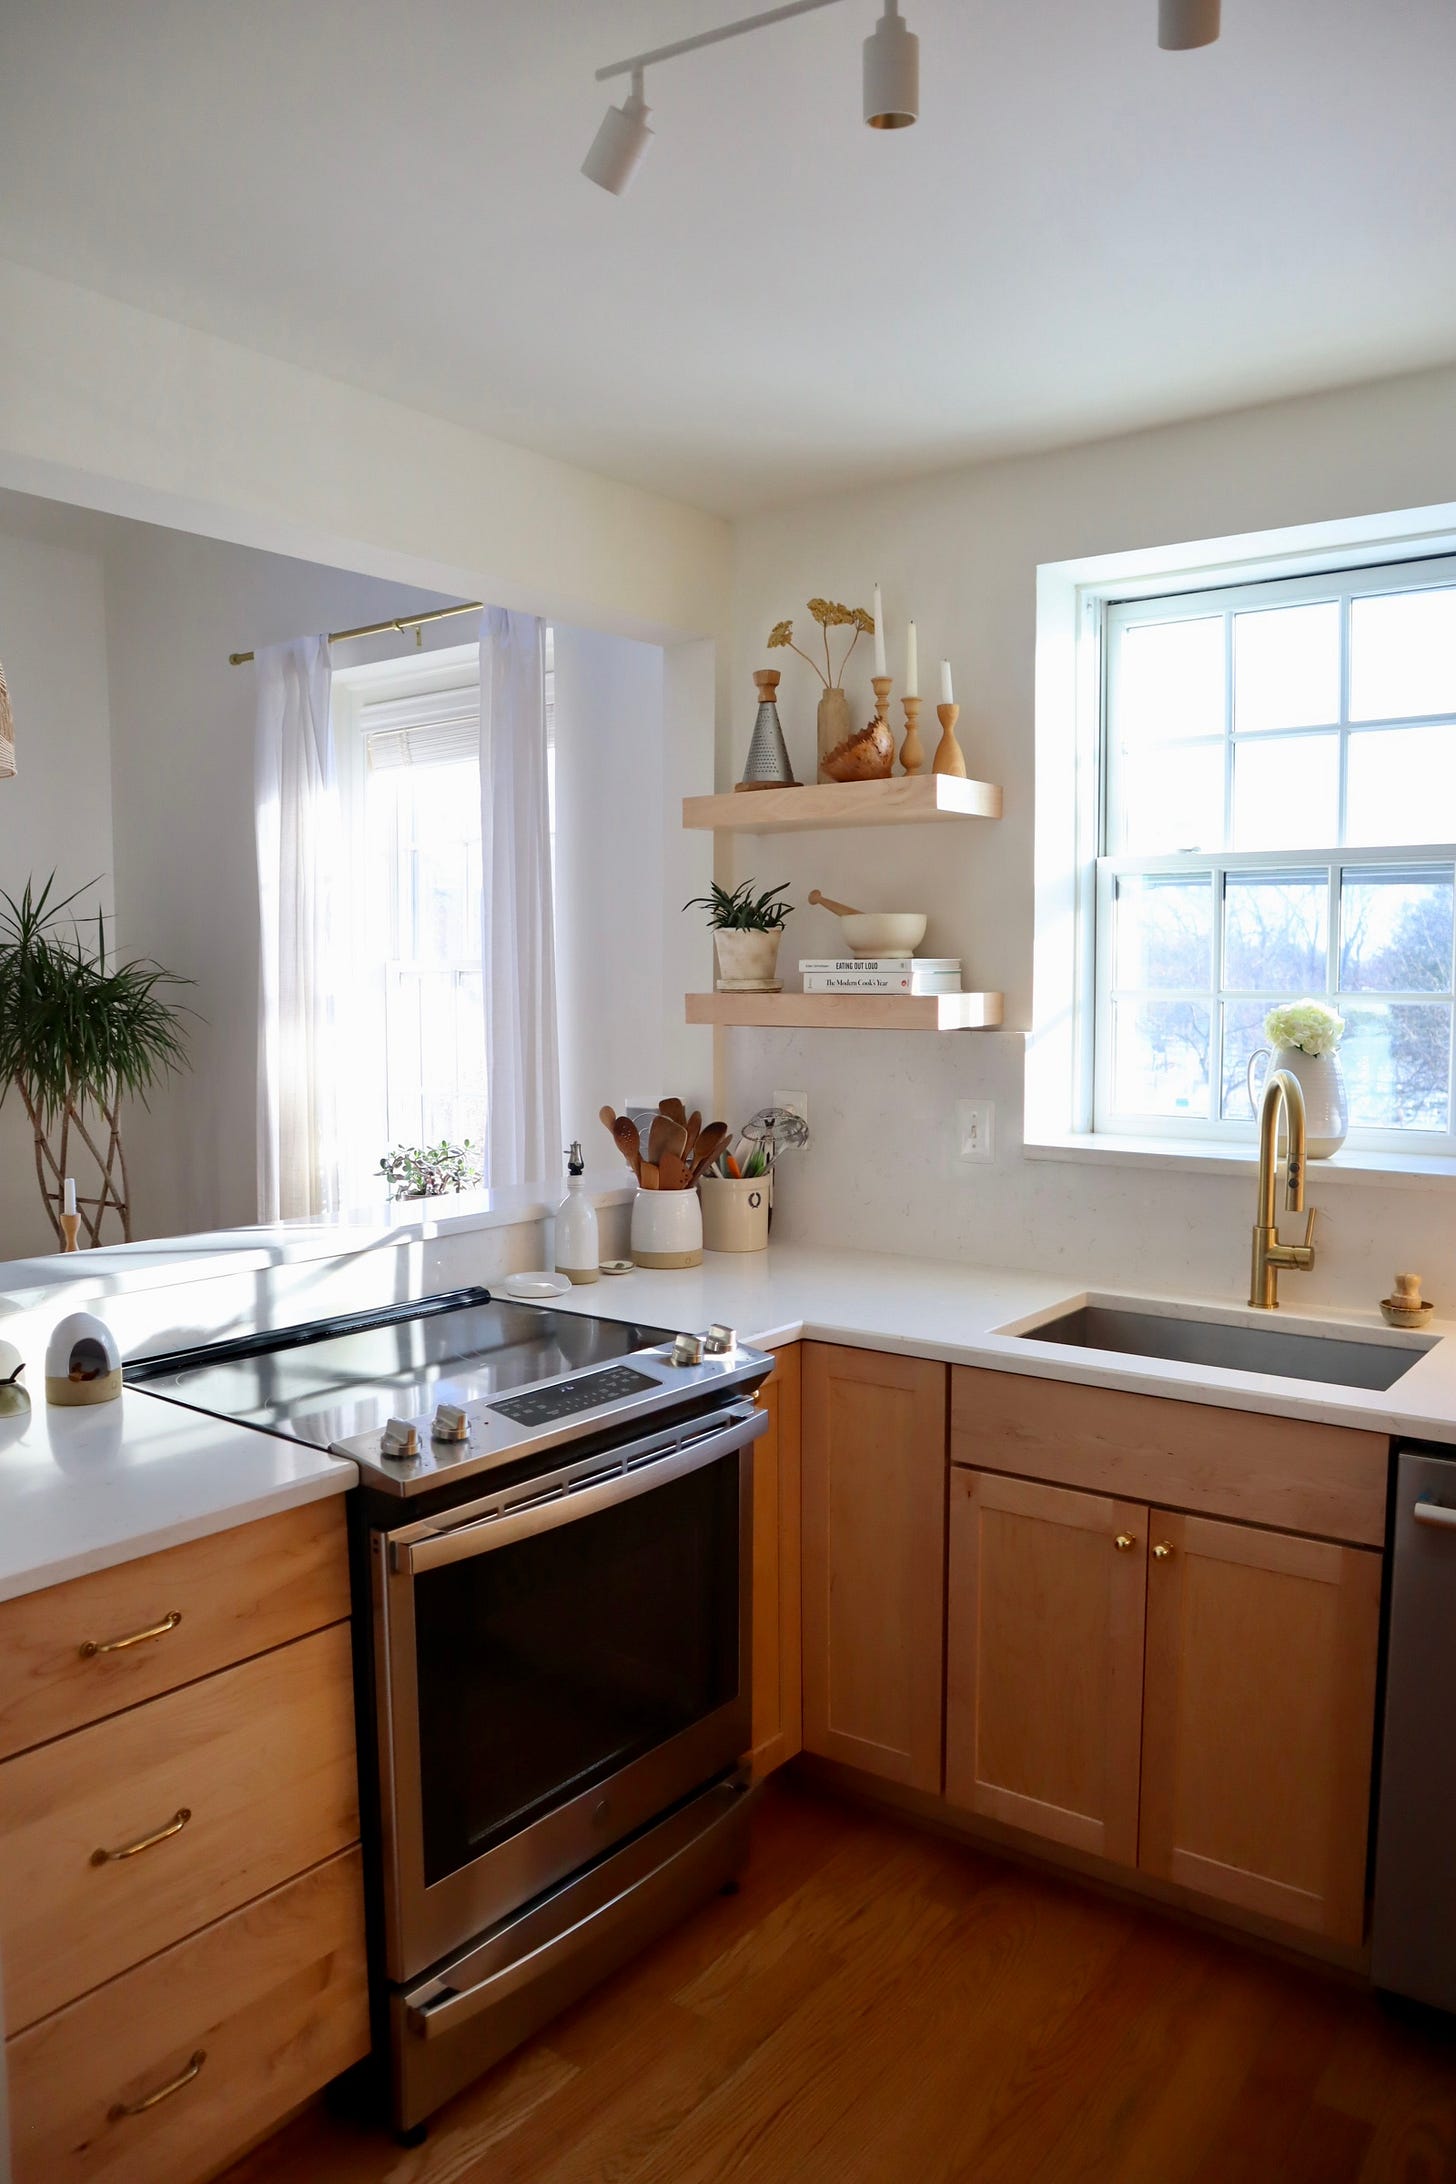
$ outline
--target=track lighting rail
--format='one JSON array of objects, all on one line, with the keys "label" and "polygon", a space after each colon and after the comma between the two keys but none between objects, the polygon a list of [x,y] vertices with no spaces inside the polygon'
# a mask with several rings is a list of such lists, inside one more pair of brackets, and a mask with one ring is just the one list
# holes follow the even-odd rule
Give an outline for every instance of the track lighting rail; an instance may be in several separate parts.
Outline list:
[{"label": "track lighting rail", "polygon": [[786,4],[647,51],[598,69],[594,76],[598,82],[642,71],[646,66],[714,45],[774,24],[837,4],[840,0],[789,0]]}]

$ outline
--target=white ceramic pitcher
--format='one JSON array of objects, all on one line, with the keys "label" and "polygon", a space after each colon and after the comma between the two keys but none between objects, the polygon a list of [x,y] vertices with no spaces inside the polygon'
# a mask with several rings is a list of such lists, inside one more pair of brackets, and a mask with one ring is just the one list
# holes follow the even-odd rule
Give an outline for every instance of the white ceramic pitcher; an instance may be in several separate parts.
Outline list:
[{"label": "white ceramic pitcher", "polygon": [[[1345,1084],[1337,1053],[1313,1056],[1296,1047],[1281,1046],[1273,1050],[1270,1068],[1287,1070],[1302,1086],[1306,1111],[1306,1153],[1310,1159],[1328,1158],[1340,1149],[1348,1131],[1348,1108]],[[1258,1116],[1263,1087],[1255,1088],[1255,1073],[1260,1060],[1269,1058],[1271,1050],[1265,1045],[1251,1055],[1246,1076],[1251,1111]]]}]

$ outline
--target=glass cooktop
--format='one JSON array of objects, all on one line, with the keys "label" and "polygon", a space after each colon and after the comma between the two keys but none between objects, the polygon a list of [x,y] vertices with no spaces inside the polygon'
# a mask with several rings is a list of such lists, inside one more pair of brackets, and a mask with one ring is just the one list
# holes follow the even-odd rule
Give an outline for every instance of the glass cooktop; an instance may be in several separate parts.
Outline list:
[{"label": "glass cooktop", "polygon": [[441,1403],[461,1405],[496,1398],[542,1381],[579,1373],[673,1338],[671,1331],[638,1323],[580,1316],[494,1298],[480,1289],[153,1358],[127,1365],[125,1380],[180,1404],[324,1449],[360,1433],[378,1430],[390,1416],[418,1417]]}]

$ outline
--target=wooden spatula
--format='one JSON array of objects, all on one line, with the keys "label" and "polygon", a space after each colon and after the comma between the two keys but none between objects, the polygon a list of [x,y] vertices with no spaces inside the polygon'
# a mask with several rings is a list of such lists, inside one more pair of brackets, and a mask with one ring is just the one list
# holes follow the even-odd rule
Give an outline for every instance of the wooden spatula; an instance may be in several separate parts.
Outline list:
[{"label": "wooden spatula", "polygon": [[641,1182],[641,1159],[640,1136],[637,1126],[628,1116],[617,1117],[613,1126],[614,1141],[628,1165]]},{"label": "wooden spatula", "polygon": [[694,1184],[727,1143],[731,1132],[725,1122],[715,1121],[703,1129],[697,1141],[693,1165],[688,1178],[689,1187]]},{"label": "wooden spatula", "polygon": [[681,1156],[686,1140],[685,1127],[667,1115],[660,1112],[653,1120],[650,1131],[647,1152],[647,1159],[659,1167],[666,1154]]},{"label": "wooden spatula", "polygon": [[839,916],[857,916],[863,913],[824,895],[818,889],[810,890],[807,900],[811,903],[825,908]]},{"label": "wooden spatula", "polygon": [[686,1127],[687,1113],[681,1100],[676,1098],[664,1098],[659,1101],[659,1112]]},{"label": "wooden spatula", "polygon": [[695,1110],[687,1119],[686,1130],[686,1142],[683,1150],[682,1159],[690,1172],[695,1156],[695,1149],[702,1126],[701,1111]]}]

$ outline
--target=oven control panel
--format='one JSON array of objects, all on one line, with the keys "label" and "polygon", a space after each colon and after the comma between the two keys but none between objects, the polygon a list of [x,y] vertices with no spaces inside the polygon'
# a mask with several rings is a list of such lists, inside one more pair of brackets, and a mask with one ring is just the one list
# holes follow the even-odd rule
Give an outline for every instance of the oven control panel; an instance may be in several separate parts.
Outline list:
[{"label": "oven control panel", "polygon": [[626,1365],[596,1370],[542,1386],[516,1397],[491,1403],[490,1410],[518,1424],[530,1426],[549,1424],[649,1390],[658,1385],[650,1376]]}]

